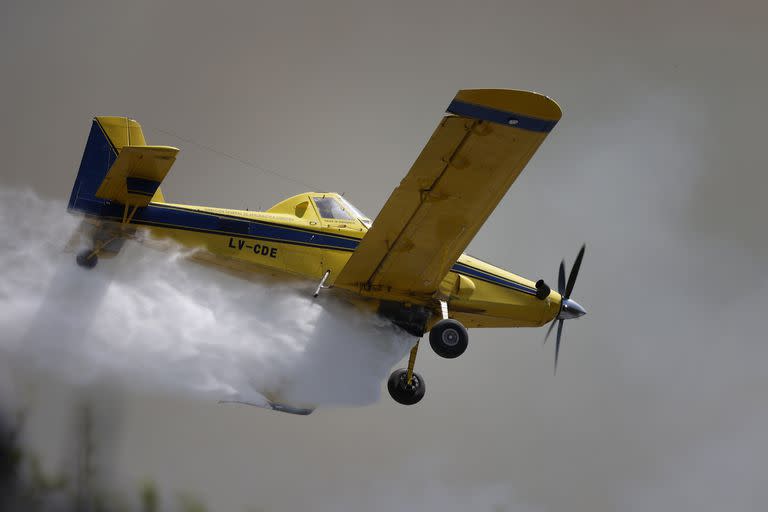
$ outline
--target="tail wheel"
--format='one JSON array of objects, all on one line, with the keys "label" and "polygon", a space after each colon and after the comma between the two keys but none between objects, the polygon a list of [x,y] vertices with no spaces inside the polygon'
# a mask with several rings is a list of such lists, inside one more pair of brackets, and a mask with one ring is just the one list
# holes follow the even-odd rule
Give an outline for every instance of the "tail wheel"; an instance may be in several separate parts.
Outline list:
[{"label": "tail wheel", "polygon": [[98,262],[98,257],[93,250],[87,249],[78,253],[76,257],[76,261],[79,266],[83,268],[90,269],[94,268]]},{"label": "tail wheel", "polygon": [[465,327],[459,322],[453,319],[444,319],[435,324],[429,333],[430,344],[435,353],[444,358],[455,358],[464,353],[468,345],[468,333]]},{"label": "tail wheel", "polygon": [[388,390],[392,398],[397,402],[404,405],[412,405],[418,403],[423,397],[425,393],[425,384],[423,379],[419,374],[414,372],[410,384],[407,381],[407,369],[398,369],[391,374],[388,383]]}]

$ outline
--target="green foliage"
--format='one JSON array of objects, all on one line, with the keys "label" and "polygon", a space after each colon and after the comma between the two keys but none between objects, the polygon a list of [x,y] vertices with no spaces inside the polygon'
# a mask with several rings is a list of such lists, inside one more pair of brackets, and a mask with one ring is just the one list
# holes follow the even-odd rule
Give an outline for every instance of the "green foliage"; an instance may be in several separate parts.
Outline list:
[{"label": "green foliage", "polygon": [[[80,410],[79,432],[75,440],[77,459],[74,470],[68,473],[64,471],[49,473],[45,471],[39,457],[33,453],[25,453],[19,439],[24,417],[20,413],[12,423],[0,413],[0,512],[46,512],[50,510],[65,512],[128,512],[132,510],[120,496],[110,493],[99,487],[94,461],[97,448],[94,433],[95,426],[89,406],[85,405]],[[160,494],[153,481],[145,481],[139,488],[139,512],[162,512]],[[175,510],[182,512],[207,512],[202,501],[190,494],[180,493],[177,497]]]},{"label": "green foliage", "polygon": [[27,455],[28,465],[28,478],[30,487],[34,489],[39,493],[44,494],[54,493],[60,491],[64,491],[68,488],[69,484],[67,477],[62,473],[55,475],[49,475],[44,472],[38,456],[34,454]]},{"label": "green foliage", "polygon": [[157,489],[154,483],[149,480],[142,485],[140,493],[141,493],[141,508],[142,512],[158,512],[160,502]]},{"label": "green foliage", "polygon": [[205,506],[196,498],[189,494],[183,493],[178,494],[179,510],[182,512],[206,512]]},{"label": "green foliage", "polygon": [[23,455],[17,443],[18,429],[4,424],[0,422],[0,489],[4,485],[14,480],[17,475],[23,459]]}]

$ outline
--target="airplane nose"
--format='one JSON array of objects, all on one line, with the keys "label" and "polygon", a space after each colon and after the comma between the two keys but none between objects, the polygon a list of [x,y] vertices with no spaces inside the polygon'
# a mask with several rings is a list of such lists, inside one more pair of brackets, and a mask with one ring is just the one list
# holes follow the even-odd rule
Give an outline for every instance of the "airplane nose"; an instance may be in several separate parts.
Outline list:
[{"label": "airplane nose", "polygon": [[571,319],[578,318],[585,315],[586,311],[583,307],[574,300],[570,299],[563,299],[560,313],[558,316],[559,319]]}]

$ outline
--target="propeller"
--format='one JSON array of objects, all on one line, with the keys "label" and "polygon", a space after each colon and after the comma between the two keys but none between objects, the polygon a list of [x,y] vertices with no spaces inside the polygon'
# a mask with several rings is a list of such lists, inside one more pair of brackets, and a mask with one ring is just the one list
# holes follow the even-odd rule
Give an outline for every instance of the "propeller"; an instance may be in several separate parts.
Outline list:
[{"label": "propeller", "polygon": [[556,341],[554,366],[555,374],[557,369],[558,359],[562,338],[563,324],[564,320],[569,319],[578,318],[586,314],[586,310],[579,304],[575,301],[570,299],[580,268],[585,251],[585,243],[581,248],[571,269],[567,283],[565,277],[565,260],[561,262],[558,275],[558,292],[561,296],[561,307],[559,313],[551,323],[544,340],[545,344],[556,324],[558,325]]}]

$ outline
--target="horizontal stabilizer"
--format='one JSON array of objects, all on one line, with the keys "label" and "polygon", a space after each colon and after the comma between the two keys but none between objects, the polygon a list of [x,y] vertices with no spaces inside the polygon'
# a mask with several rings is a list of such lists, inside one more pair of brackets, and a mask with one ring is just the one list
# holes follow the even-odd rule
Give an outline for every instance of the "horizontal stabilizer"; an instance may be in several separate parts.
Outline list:
[{"label": "horizontal stabilizer", "polygon": [[124,146],[104,178],[96,192],[96,197],[132,206],[146,207],[158,190],[160,184],[167,174],[175,160],[179,150],[173,147],[165,146]]},{"label": "horizontal stabilizer", "polygon": [[102,209],[108,202],[137,208],[147,206],[149,202],[165,202],[159,185],[168,172],[179,150],[176,148],[164,146],[148,146],[141,127],[137,121],[126,117],[106,116],[98,116],[94,118],[68,205],[69,210],[87,213],[98,216],[102,214]]}]

